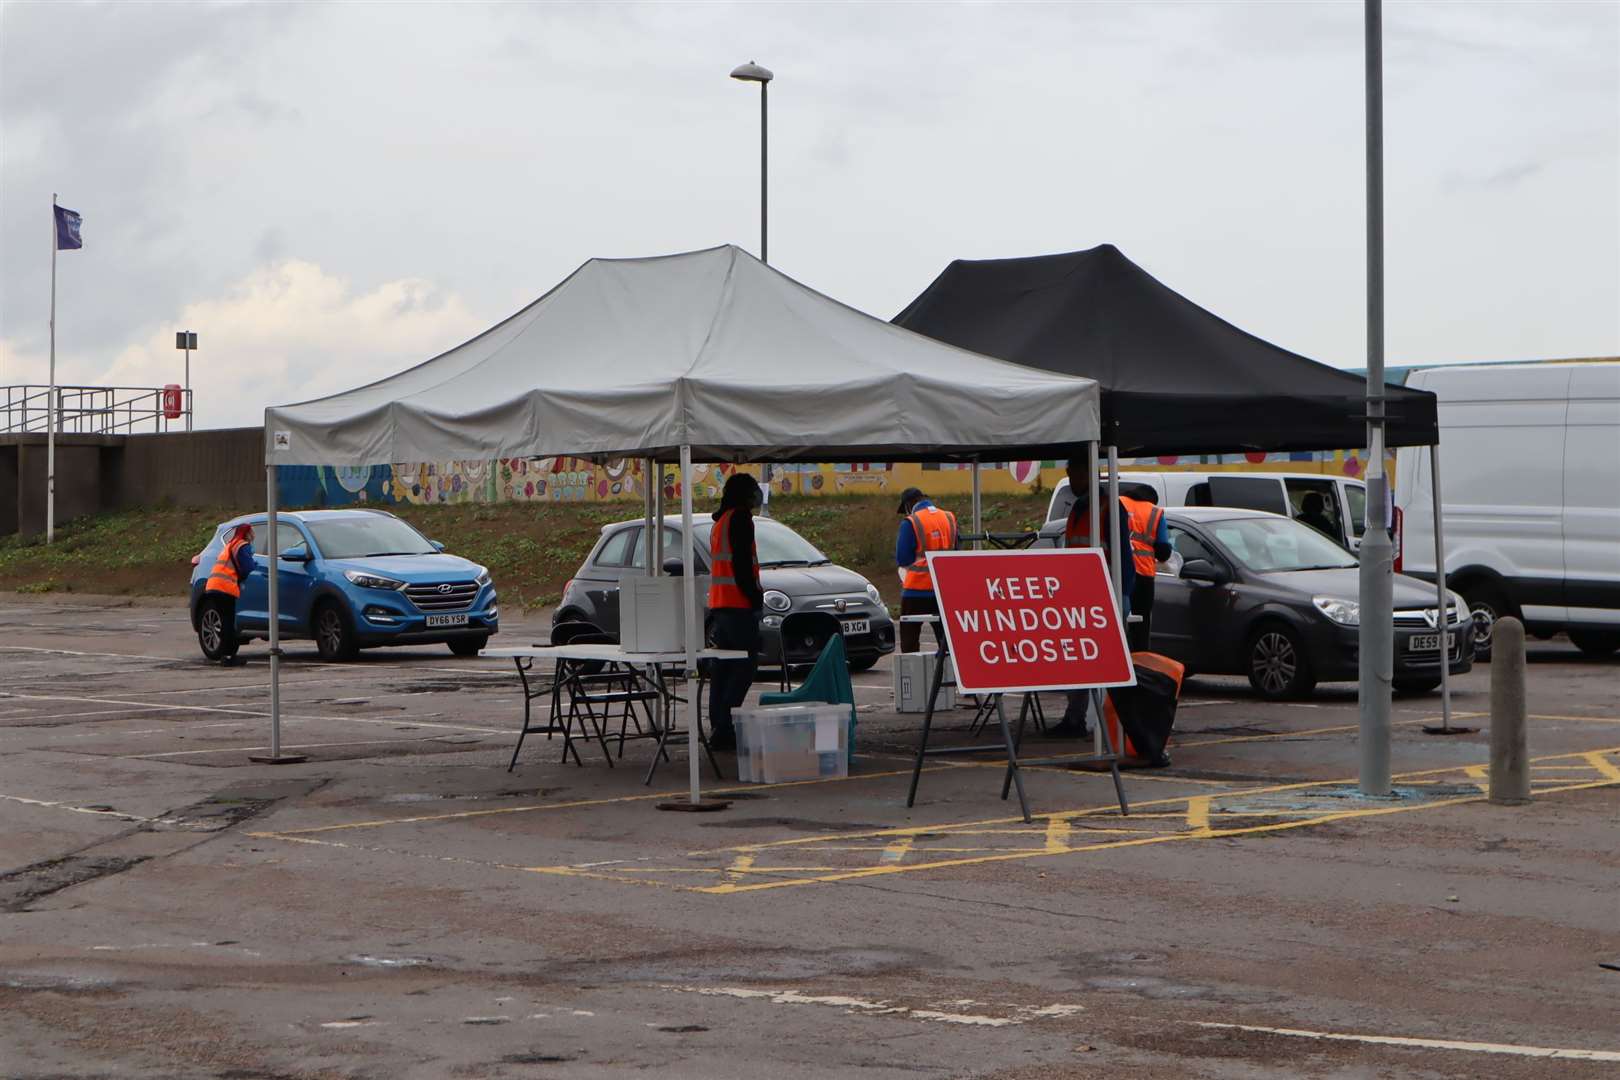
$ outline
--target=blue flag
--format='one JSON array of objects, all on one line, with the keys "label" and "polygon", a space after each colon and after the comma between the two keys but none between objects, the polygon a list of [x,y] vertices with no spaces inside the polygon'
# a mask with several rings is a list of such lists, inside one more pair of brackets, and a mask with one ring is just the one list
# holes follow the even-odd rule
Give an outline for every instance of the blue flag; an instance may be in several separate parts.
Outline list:
[{"label": "blue flag", "polygon": [[59,206],[55,206],[56,246],[57,250],[74,250],[81,249],[83,245],[80,231],[82,218],[78,212]]}]

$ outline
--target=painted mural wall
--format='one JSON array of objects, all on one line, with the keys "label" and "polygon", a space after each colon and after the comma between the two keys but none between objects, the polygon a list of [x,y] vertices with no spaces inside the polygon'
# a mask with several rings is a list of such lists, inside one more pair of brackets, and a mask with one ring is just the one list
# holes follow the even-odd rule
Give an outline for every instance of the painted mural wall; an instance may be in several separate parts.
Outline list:
[{"label": "painted mural wall", "polygon": [[[365,467],[288,466],[279,469],[279,498],[285,507],[407,503],[416,504],[641,500],[648,482],[641,459],[616,459],[601,465],[571,456],[415,463]],[[971,466],[962,463],[775,464],[772,470],[772,493],[817,496],[897,492],[914,485],[938,496],[971,494]],[[1230,469],[1236,471],[1284,471],[1358,477],[1364,469],[1359,451],[1340,452],[1213,455],[1126,459],[1124,467],[1151,469]],[[988,495],[1051,490],[1063,476],[1063,463],[1056,460],[984,464],[981,470],[981,490]],[[716,498],[728,474],[740,468],[760,477],[760,466],[695,465],[694,498]],[[677,468],[666,465],[653,481],[662,485],[667,500],[679,499],[682,490]]]}]

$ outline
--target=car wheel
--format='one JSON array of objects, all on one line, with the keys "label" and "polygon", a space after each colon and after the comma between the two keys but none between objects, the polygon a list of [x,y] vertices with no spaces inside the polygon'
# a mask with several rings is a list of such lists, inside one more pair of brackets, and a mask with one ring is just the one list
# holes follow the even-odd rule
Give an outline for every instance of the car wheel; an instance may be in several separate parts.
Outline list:
[{"label": "car wheel", "polygon": [[1249,643],[1247,673],[1252,686],[1266,700],[1284,700],[1305,696],[1314,688],[1315,682],[1298,636],[1292,629],[1281,623],[1263,624],[1252,636]]},{"label": "car wheel", "polygon": [[488,643],[488,634],[474,637],[466,637],[453,639],[447,643],[451,652],[458,657],[475,657]]},{"label": "car wheel", "polygon": [[1620,632],[1595,630],[1573,630],[1569,632],[1570,641],[1584,654],[1590,657],[1599,658],[1607,657],[1620,650]]},{"label": "car wheel", "polygon": [[1500,587],[1493,583],[1483,582],[1467,590],[1465,594],[1475,626],[1475,659],[1485,663],[1491,659],[1492,647],[1492,631],[1497,620],[1503,617],[1519,615]]},{"label": "car wheel", "polygon": [[238,643],[234,627],[227,629],[225,625],[225,614],[221,606],[205,600],[198,617],[197,634],[200,648],[205,658],[211,661],[218,661],[229,657],[237,653]]},{"label": "car wheel", "polygon": [[1441,686],[1441,677],[1428,677],[1398,678],[1393,680],[1392,687],[1395,693],[1406,694],[1422,694],[1431,692]]},{"label": "car wheel", "polygon": [[867,671],[876,665],[881,656],[876,655],[850,659],[848,665],[850,673],[859,673]]},{"label": "car wheel", "polygon": [[314,616],[314,634],[320,657],[327,661],[339,661],[351,659],[356,655],[358,648],[354,633],[341,609],[336,604],[326,603],[318,607]]}]

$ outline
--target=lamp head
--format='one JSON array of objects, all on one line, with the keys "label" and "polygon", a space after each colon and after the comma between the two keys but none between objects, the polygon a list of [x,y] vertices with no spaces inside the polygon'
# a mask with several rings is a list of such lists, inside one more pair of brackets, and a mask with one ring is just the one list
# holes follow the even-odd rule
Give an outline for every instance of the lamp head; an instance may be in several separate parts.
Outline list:
[{"label": "lamp head", "polygon": [[740,81],[746,81],[757,82],[762,84],[770,82],[774,77],[771,71],[751,61],[749,63],[739,66],[731,72],[730,77]]}]

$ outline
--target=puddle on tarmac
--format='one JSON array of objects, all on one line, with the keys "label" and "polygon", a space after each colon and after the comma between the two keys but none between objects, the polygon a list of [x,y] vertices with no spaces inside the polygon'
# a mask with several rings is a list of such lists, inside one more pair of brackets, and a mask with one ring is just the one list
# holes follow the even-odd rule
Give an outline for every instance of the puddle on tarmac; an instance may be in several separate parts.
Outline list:
[{"label": "puddle on tarmac", "polygon": [[941,960],[922,951],[881,947],[853,947],[814,952],[795,950],[751,950],[746,957],[713,960],[688,953],[581,962],[563,965],[549,973],[553,980],[584,981],[599,983],[647,982],[716,983],[803,980],[833,976],[870,975],[940,966]]},{"label": "puddle on tarmac", "polygon": [[405,968],[427,966],[435,963],[433,958],[426,956],[377,956],[366,954],[354,954],[342,958],[347,962],[369,967],[388,968]]}]

